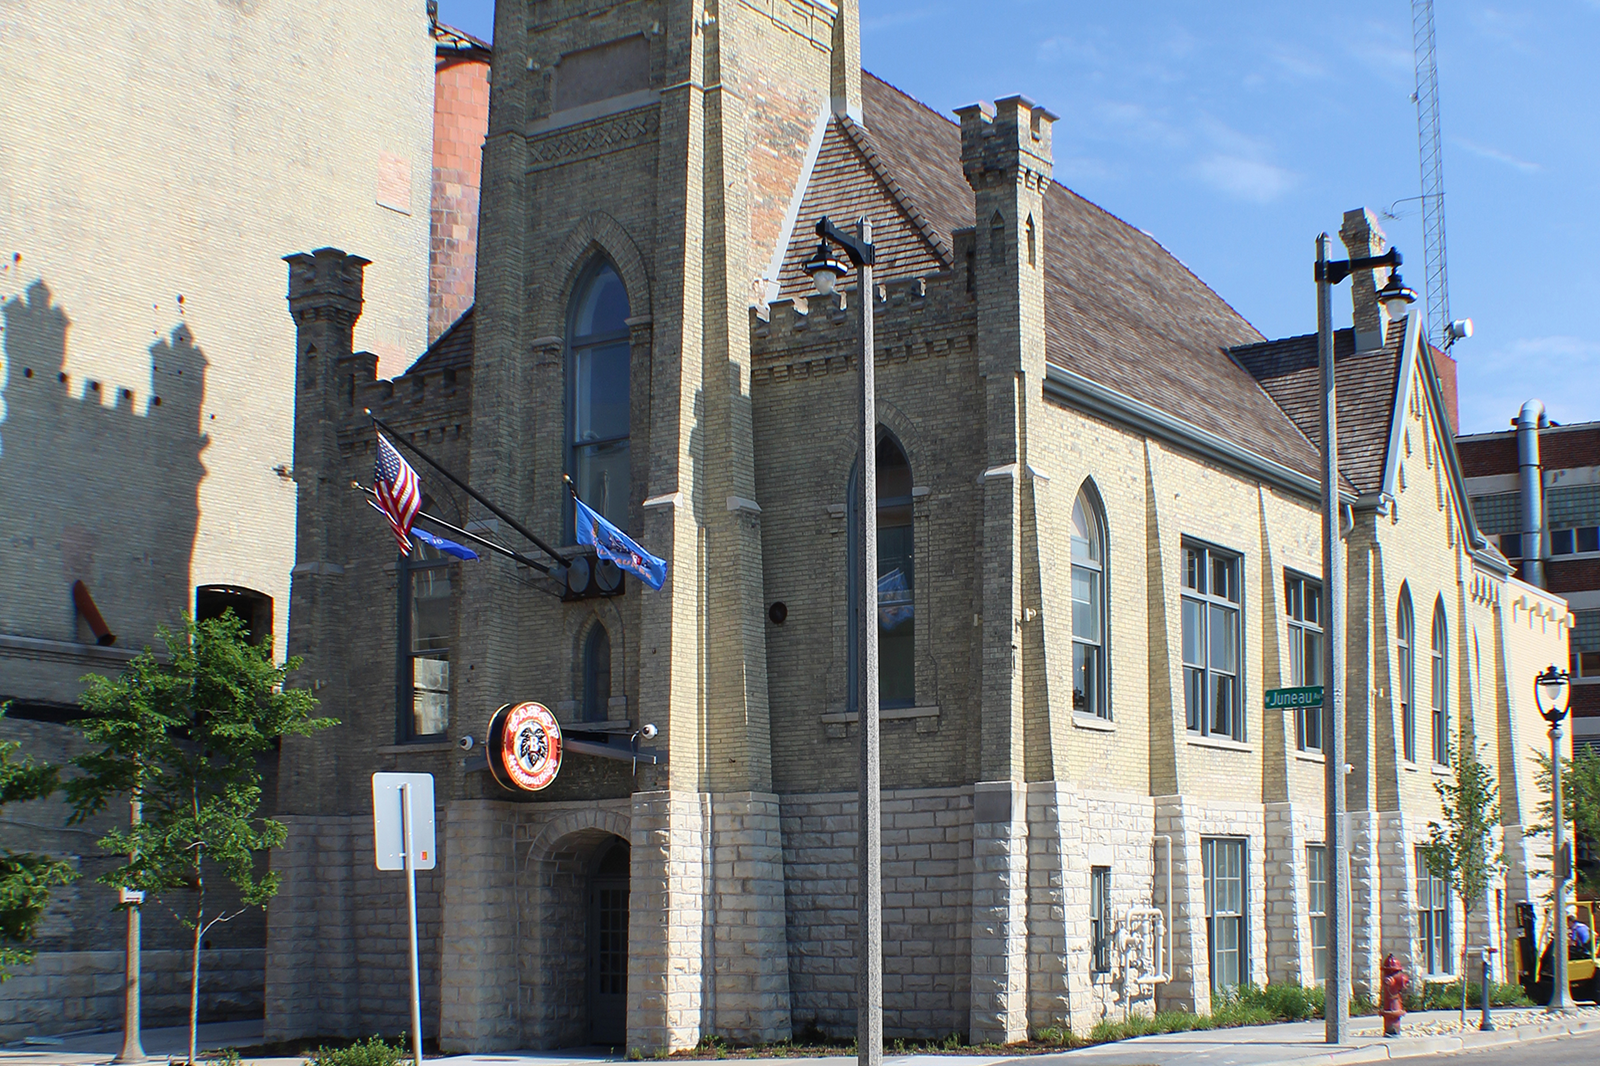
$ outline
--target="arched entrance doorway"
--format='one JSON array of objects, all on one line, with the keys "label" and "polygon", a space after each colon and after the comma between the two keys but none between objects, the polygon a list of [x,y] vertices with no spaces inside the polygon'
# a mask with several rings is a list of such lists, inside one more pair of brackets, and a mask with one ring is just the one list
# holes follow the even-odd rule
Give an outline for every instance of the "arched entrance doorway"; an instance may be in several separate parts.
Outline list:
[{"label": "arched entrance doorway", "polygon": [[620,1046],[626,1043],[630,846],[625,840],[615,838],[598,851],[591,867],[588,897],[588,961],[587,994],[591,1041],[598,1045]]}]

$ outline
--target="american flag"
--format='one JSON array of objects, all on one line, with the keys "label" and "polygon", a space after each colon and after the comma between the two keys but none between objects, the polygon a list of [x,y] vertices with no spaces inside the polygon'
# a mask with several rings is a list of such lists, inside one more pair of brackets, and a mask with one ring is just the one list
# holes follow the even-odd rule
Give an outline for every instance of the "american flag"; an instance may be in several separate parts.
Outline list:
[{"label": "american flag", "polygon": [[409,556],[412,546],[408,535],[421,505],[421,495],[419,481],[415,471],[401,456],[392,444],[379,432],[374,475],[374,490],[381,510],[389,520],[402,555]]}]

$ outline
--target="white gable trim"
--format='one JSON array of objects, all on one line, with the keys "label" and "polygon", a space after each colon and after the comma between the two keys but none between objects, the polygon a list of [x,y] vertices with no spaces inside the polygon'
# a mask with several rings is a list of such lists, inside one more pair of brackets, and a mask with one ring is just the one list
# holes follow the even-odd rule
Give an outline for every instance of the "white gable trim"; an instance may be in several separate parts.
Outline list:
[{"label": "white gable trim", "polygon": [[835,115],[830,101],[824,101],[815,124],[801,170],[792,194],[772,257],[763,276],[757,279],[753,289],[759,294],[757,299],[752,301],[752,306],[764,306],[777,298],[780,290],[780,274],[788,246],[791,242],[805,192],[808,188],[829,122]]}]

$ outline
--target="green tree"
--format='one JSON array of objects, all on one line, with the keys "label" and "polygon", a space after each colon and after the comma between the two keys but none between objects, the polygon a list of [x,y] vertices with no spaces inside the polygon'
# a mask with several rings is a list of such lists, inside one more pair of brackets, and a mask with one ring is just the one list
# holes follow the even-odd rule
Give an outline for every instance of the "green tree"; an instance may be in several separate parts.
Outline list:
[{"label": "green tree", "polygon": [[[35,954],[25,946],[33,937],[49,902],[51,887],[68,883],[76,876],[68,863],[44,855],[6,850],[0,851],[0,981],[10,977],[9,967],[31,962]],[[18,762],[12,758],[22,746],[16,742],[0,742],[0,807],[13,803],[48,798],[58,787],[58,768],[25,756]],[[4,703],[0,708],[1,717],[10,706]]]},{"label": "green tree", "polygon": [[[300,667],[298,658],[276,665],[269,642],[251,646],[244,623],[230,613],[197,623],[186,617],[182,629],[158,631],[167,653],[159,660],[147,647],[115,681],[91,675],[79,703],[90,713],[78,723],[91,749],[72,761],[82,773],[65,784],[78,822],[104,808],[113,796],[125,795],[139,803],[140,821],[108,833],[99,844],[127,861],[98,879],[102,884],[139,890],[165,901],[193,935],[188,1062],[196,1063],[201,948],[206,931],[254,906],[264,906],[279,888],[276,873],[257,874],[258,857],[286,838],[283,824],[260,816],[262,761],[283,736],[309,734],[335,723],[330,719],[312,717],[315,701],[307,690],[285,688],[286,675]],[[236,888],[240,907],[214,906],[209,890],[217,879]]]},{"label": "green tree", "polygon": [[[1500,820],[1498,793],[1492,770],[1480,760],[1472,746],[1451,753],[1454,777],[1434,782],[1440,800],[1444,822],[1429,821],[1430,842],[1424,847],[1424,861],[1430,873],[1444,881],[1463,902],[1464,926],[1468,929],[1475,906],[1485,899],[1491,881],[1505,872],[1504,853],[1495,840]],[[1464,1024],[1467,1010],[1468,938],[1462,931],[1462,982],[1461,1017]]]},{"label": "green tree", "polygon": [[[1577,750],[1572,758],[1562,760],[1563,803],[1567,821],[1574,828],[1573,839],[1600,847],[1600,749],[1586,746]],[[1552,805],[1553,781],[1551,756],[1548,752],[1536,751],[1535,756],[1539,766],[1538,787],[1541,798],[1537,813],[1538,823],[1530,827],[1529,835],[1549,835],[1553,829]],[[1586,895],[1600,895],[1600,876],[1594,868],[1579,868],[1576,873],[1578,891]]]}]

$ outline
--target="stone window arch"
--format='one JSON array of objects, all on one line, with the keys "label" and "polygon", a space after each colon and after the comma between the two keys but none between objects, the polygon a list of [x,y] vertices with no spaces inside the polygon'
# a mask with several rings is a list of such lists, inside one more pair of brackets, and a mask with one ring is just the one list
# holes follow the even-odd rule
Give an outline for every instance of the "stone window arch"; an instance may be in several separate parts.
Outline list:
[{"label": "stone window arch", "polygon": [[[574,289],[567,316],[566,431],[565,466],[584,501],[624,531],[629,527],[631,407],[629,297],[620,275],[609,259],[598,254],[583,270]],[[572,526],[570,519],[564,523],[570,537]]]},{"label": "stone window arch", "polygon": [[1436,604],[1433,614],[1431,641],[1431,711],[1432,756],[1434,764],[1448,765],[1450,761],[1450,745],[1448,695],[1448,625],[1442,597]]},{"label": "stone window arch", "polygon": [[1415,688],[1415,629],[1411,598],[1408,586],[1402,585],[1396,615],[1396,672],[1394,688],[1401,712],[1402,754],[1405,760],[1414,762],[1416,757]]},{"label": "stone window arch", "polygon": [[[878,538],[877,597],[879,660],[879,702],[881,707],[912,707],[916,704],[915,605],[915,535],[912,496],[913,478],[906,452],[894,434],[880,428],[876,449],[877,531]],[[849,702],[856,709],[859,628],[856,623],[862,600],[858,577],[860,553],[856,515],[859,466],[851,471],[847,509],[848,538],[849,670]]]},{"label": "stone window arch", "polygon": [[1108,638],[1109,626],[1106,529],[1102,502],[1092,479],[1084,482],[1074,502],[1071,515],[1071,564],[1073,679],[1073,712],[1110,720]]},{"label": "stone window arch", "polygon": [[605,721],[609,715],[609,703],[612,693],[612,647],[609,632],[603,623],[595,621],[582,640],[579,711],[581,721]]}]

